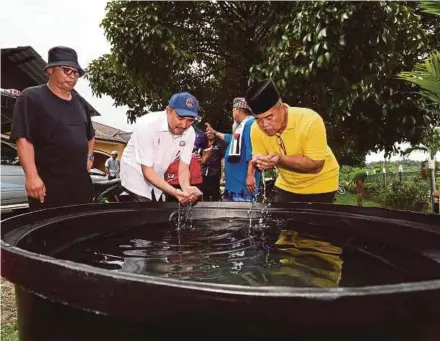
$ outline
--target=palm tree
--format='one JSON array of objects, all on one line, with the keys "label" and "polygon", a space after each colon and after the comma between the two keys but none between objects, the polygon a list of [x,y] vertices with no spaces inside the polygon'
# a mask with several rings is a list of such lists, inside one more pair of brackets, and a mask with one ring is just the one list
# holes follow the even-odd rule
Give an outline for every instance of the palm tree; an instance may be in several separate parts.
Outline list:
[{"label": "palm tree", "polygon": [[[416,65],[412,71],[408,72],[400,72],[399,77],[419,86],[420,86],[422,95],[431,100],[434,104],[433,110],[440,114],[440,51],[434,51],[423,63]],[[440,1],[423,1],[419,4],[424,12],[440,16]]]},{"label": "palm tree", "polygon": [[440,128],[437,128],[434,132],[434,133],[429,136],[426,136],[423,140],[423,142],[418,144],[418,145],[410,147],[401,152],[401,155],[408,155],[414,151],[422,151],[428,153],[431,160],[435,159],[435,156],[438,151],[440,151]]},{"label": "palm tree", "polygon": [[438,0],[436,1],[422,1],[420,4],[421,7],[424,12],[440,16],[440,4]]},{"label": "palm tree", "polygon": [[422,63],[415,66],[414,70],[407,72],[402,72],[399,74],[400,78],[404,79],[412,83],[416,84],[420,86],[422,95],[428,98],[437,105],[437,108],[435,110],[439,111],[440,99],[440,52],[436,51],[431,54],[431,56]]}]

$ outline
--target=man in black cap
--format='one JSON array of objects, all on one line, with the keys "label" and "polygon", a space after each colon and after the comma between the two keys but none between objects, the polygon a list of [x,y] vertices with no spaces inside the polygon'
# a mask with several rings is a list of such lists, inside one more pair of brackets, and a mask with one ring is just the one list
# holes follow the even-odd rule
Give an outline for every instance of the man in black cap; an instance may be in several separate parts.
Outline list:
[{"label": "man in black cap", "polygon": [[11,134],[10,138],[16,142],[20,162],[24,170],[26,178],[26,188],[31,209],[38,209],[91,202],[93,194],[91,179],[88,173],[93,163],[93,153],[95,141],[95,135],[90,116],[83,99],[73,90],[78,80],[84,73],[83,69],[79,66],[76,53],[73,49],[66,47],[53,47],[48,54],[48,63],[45,68],[49,78],[48,83],[25,89],[18,98],[14,108]]},{"label": "man in black cap", "polygon": [[256,167],[262,170],[277,167],[279,175],[276,181],[274,191],[274,201],[279,202],[332,202],[338,186],[339,172],[339,166],[333,153],[327,144],[326,133],[324,123],[320,115],[308,108],[291,107],[282,102],[278,91],[272,80],[266,80],[251,87],[246,94],[246,101],[250,107],[257,123],[251,128],[251,139],[253,154],[253,162]]}]

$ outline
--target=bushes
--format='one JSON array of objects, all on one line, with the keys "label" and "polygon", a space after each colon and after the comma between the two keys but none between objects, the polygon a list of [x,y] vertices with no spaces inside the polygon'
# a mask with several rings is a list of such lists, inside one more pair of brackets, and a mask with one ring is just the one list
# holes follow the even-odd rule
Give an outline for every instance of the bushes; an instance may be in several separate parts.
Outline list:
[{"label": "bushes", "polygon": [[430,191],[428,183],[417,178],[415,181],[408,183],[396,181],[392,182],[391,186],[386,186],[387,189],[382,198],[384,207],[415,211],[424,211],[429,208],[430,200]]},{"label": "bushes", "polygon": [[425,211],[429,208],[430,202],[430,190],[428,182],[418,178],[412,181],[406,182],[400,182],[399,180],[395,180],[384,185],[382,181],[373,181],[365,184],[365,196],[379,203],[384,207],[404,210],[417,211]]}]

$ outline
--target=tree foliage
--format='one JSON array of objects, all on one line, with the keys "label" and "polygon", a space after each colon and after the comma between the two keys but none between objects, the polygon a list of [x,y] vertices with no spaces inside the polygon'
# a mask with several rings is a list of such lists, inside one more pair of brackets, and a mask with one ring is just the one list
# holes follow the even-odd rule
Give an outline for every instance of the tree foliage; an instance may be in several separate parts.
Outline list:
[{"label": "tree foliage", "polygon": [[[431,109],[431,110],[440,114],[440,51],[434,51],[424,62],[416,65],[412,71],[408,72],[400,72],[399,77],[419,86],[421,89],[421,94],[433,104],[432,106],[428,105]],[[421,7],[424,12],[436,15],[440,19],[440,1],[426,1],[421,3]]]},{"label": "tree foliage", "polygon": [[229,129],[231,125],[231,102],[233,98],[244,94],[251,83],[261,78],[272,77],[279,86],[284,101],[290,105],[311,107],[322,115],[328,127],[329,143],[343,163],[360,163],[368,150],[381,149],[392,150],[395,142],[419,142],[423,131],[434,122],[435,116],[423,108],[422,96],[414,91],[415,86],[395,77],[399,72],[411,70],[421,56],[425,56],[437,42],[436,27],[432,18],[419,17],[417,3],[376,2],[129,2],[112,1],[107,4],[107,14],[102,23],[107,38],[112,46],[111,53],[92,62],[87,69],[93,92],[98,95],[107,94],[113,97],[117,105],[127,105],[131,108],[127,114],[130,121],[150,110],[162,109],[173,92],[187,89],[200,99],[203,118],[221,129]]}]

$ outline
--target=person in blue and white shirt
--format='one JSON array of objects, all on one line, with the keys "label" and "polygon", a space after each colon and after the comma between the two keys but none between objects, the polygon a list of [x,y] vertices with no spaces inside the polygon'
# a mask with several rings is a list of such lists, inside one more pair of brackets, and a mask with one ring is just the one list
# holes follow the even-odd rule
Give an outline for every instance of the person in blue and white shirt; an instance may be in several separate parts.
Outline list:
[{"label": "person in blue and white shirt", "polygon": [[223,195],[223,201],[255,201],[258,193],[259,184],[261,176],[260,171],[256,170],[251,162],[252,156],[252,148],[250,138],[250,129],[255,120],[251,113],[251,111],[244,98],[238,97],[233,100],[232,113],[234,121],[239,123],[233,134],[225,134],[215,131],[208,122],[206,125],[206,134],[214,134],[216,138],[225,141],[226,145],[225,160],[225,191]]},{"label": "person in blue and white shirt", "polygon": [[[195,133],[192,125],[198,118],[199,101],[192,95],[184,92],[174,94],[171,98],[168,105],[164,111],[148,113],[138,119],[130,139],[123,153],[121,161],[121,184],[135,201],[155,201],[159,200],[163,192],[174,197],[180,202],[184,203],[196,201],[202,194],[198,188],[190,185],[190,174],[189,169],[195,138]],[[168,167],[176,158],[180,158],[179,171],[178,169],[180,189],[173,188],[164,178],[164,174]]]},{"label": "person in blue and white shirt", "polygon": [[120,169],[120,161],[117,159],[118,155],[118,151],[115,150],[111,152],[111,157],[106,160],[105,165],[105,172],[108,176],[108,179],[111,180],[119,177]]}]

